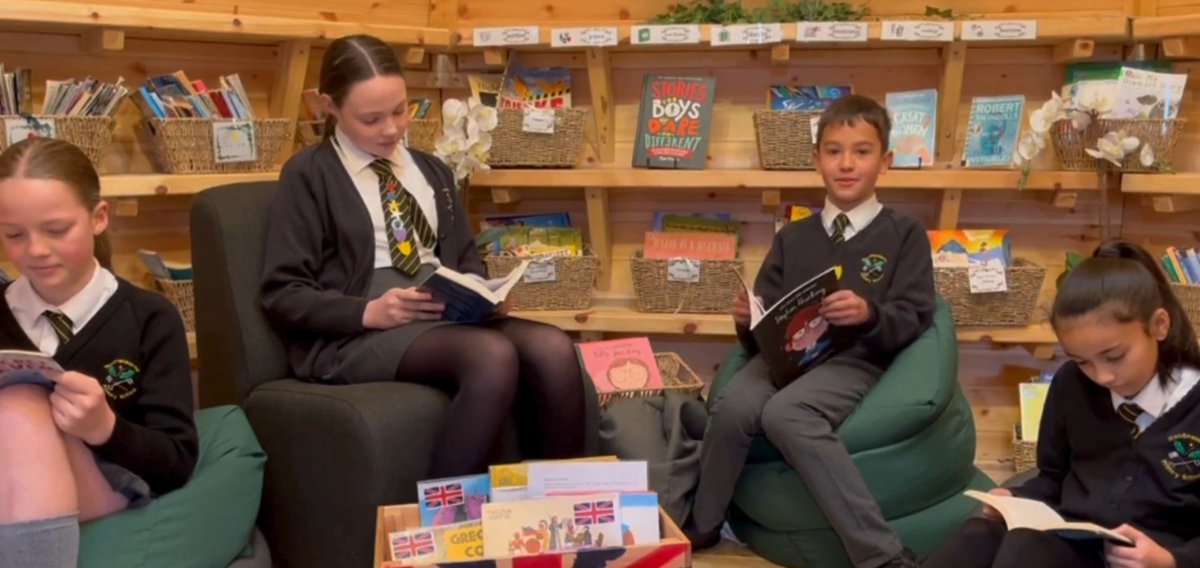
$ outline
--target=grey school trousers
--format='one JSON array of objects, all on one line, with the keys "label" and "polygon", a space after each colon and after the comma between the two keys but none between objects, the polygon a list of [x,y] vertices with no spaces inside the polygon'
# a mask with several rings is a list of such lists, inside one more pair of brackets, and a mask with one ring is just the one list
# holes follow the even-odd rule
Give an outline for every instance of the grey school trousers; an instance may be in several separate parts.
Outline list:
[{"label": "grey school trousers", "polygon": [[759,354],[738,372],[716,399],[703,443],[700,477],[693,508],[695,527],[701,531],[713,530],[722,523],[754,437],[763,433],[802,478],[814,499],[840,538],[850,559],[857,568],[875,568],[898,556],[903,548],[899,539],[886,522],[879,507],[841,440],[834,432],[855,409],[883,373],[862,363],[831,360],[813,369],[780,390],[771,381],[766,363]]}]

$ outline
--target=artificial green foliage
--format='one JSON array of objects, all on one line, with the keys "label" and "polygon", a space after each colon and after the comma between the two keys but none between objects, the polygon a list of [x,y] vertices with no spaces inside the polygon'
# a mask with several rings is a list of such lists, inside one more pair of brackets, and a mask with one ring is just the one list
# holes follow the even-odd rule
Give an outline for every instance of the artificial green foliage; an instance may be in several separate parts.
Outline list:
[{"label": "artificial green foliage", "polygon": [[723,24],[813,21],[860,21],[870,13],[866,5],[855,6],[846,2],[832,2],[825,0],[770,0],[767,6],[746,9],[739,0],[691,0],[690,2],[671,5],[667,11],[654,17],[647,23],[656,24]]},{"label": "artificial green foliage", "polygon": [[926,6],[925,16],[930,17],[948,19],[955,19],[956,17],[952,8],[940,9],[933,6]]},{"label": "artificial green foliage", "polygon": [[1073,251],[1067,251],[1064,270],[1056,279],[1056,289],[1060,288],[1067,275],[1077,266],[1084,261],[1086,257]]}]

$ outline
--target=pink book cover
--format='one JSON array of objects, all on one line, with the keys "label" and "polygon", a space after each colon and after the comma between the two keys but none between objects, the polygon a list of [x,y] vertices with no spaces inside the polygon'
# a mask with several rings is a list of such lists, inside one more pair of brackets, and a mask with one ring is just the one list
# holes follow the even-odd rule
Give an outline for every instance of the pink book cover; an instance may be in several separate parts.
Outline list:
[{"label": "pink book cover", "polygon": [[726,234],[691,232],[647,232],[644,241],[644,258],[653,259],[687,258],[701,260],[732,260],[736,258],[737,246],[737,236],[732,234]]},{"label": "pink book cover", "polygon": [[591,378],[599,394],[603,395],[627,391],[663,390],[664,383],[648,338],[644,337],[636,337],[576,344],[577,350],[583,369]]}]

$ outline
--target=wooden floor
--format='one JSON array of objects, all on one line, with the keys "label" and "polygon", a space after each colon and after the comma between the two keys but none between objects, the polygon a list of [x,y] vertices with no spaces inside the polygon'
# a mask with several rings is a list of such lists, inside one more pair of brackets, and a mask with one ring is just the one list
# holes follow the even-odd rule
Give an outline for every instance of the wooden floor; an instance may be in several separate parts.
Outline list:
[{"label": "wooden floor", "polygon": [[713,548],[694,554],[693,559],[693,568],[767,568],[780,566],[759,557],[747,548],[730,541],[722,541],[719,545]]}]

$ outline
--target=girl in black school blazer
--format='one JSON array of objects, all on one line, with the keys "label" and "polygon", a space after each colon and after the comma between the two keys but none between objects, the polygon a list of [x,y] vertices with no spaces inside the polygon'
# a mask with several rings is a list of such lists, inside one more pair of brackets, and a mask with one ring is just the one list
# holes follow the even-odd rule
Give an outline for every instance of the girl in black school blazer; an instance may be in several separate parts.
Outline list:
[{"label": "girl in black school blazer", "polygon": [[[505,316],[503,307],[490,320],[468,326],[441,320],[443,306],[415,287],[404,262],[391,257],[398,250],[410,250],[395,203],[411,195],[431,227],[426,244],[415,220],[408,221],[422,264],[437,262],[458,272],[485,275],[451,171],[439,159],[401,145],[408,122],[406,85],[395,53],[378,38],[361,35],[335,39],[324,54],[319,86],[329,117],[323,141],[294,155],[283,167],[269,222],[261,300],[268,318],[286,340],[293,369],[301,378],[334,384],[398,380],[430,385],[454,392],[452,404],[432,459],[430,476],[443,477],[484,471],[492,445],[511,413],[518,389],[530,395],[537,410],[528,425],[542,442],[542,458],[572,457],[582,452],[584,441],[583,382],[571,339],[556,327]],[[389,227],[399,231],[391,242],[386,232]],[[384,200],[394,208],[385,211]]]},{"label": "girl in black school blazer", "polygon": [[1051,321],[1065,353],[1072,358],[1059,369],[1051,384],[1038,434],[1037,476],[1014,489],[992,489],[992,493],[1038,500],[1048,504],[1067,520],[1091,522],[1112,529],[1131,540],[1132,546],[1105,543],[1098,539],[1075,540],[1031,529],[1008,530],[997,512],[986,506],[983,517],[970,519],[927,563],[926,567],[1099,568],[1200,568],[1200,460],[1194,456],[1200,449],[1200,348],[1187,316],[1153,257],[1138,245],[1115,238],[1099,246],[1091,258],[1080,264],[1065,279],[1054,302]]}]

